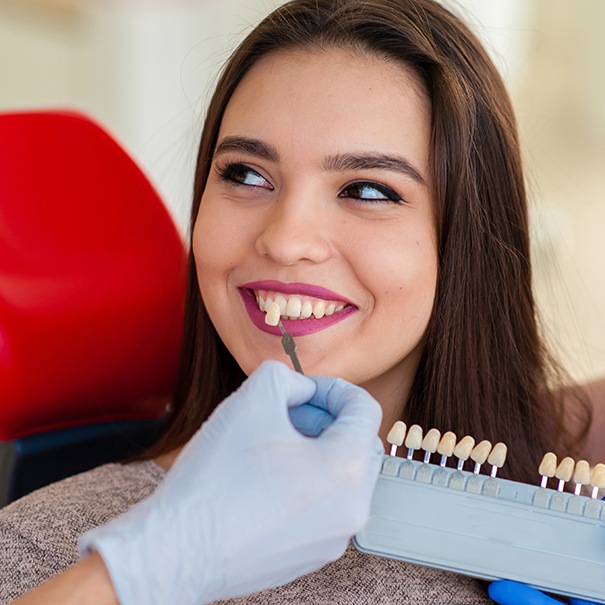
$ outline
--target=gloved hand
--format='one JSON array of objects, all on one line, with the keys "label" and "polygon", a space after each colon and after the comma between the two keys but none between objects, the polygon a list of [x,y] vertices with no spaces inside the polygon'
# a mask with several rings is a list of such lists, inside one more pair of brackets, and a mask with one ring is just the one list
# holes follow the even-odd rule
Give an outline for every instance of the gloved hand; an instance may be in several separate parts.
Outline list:
[{"label": "gloved hand", "polygon": [[[501,605],[561,605],[561,601],[554,599],[539,591],[525,584],[507,580],[500,580],[490,584],[488,591],[490,598]],[[597,604],[579,599],[569,598],[570,605],[597,605]]]},{"label": "gloved hand", "polygon": [[[96,550],[102,555],[121,605],[198,605],[274,587],[317,569],[344,553],[348,539],[363,526],[369,513],[371,495],[379,470],[383,448],[377,434],[381,416],[380,406],[364,390],[338,379],[303,377],[277,362],[264,362],[213,414],[186,446],[160,486],[152,496],[106,526],[89,531],[80,541],[81,552]],[[306,403],[314,407],[301,415],[317,433],[331,416],[336,419],[316,438],[305,437],[292,426],[287,409]]]}]

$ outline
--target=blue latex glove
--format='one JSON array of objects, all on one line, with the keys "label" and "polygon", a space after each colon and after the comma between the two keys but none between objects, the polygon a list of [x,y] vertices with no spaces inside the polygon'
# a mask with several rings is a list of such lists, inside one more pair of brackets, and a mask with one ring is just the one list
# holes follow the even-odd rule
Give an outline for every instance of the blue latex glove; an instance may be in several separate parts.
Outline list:
[{"label": "blue latex glove", "polygon": [[[186,446],[154,495],[109,524],[86,533],[80,541],[81,553],[96,549],[103,557],[121,605],[198,605],[254,592],[287,582],[341,556],[351,535],[360,530],[369,515],[371,497],[384,449],[377,435],[381,417],[380,406],[364,390],[338,379],[304,377],[278,362],[264,362],[236,392],[225,400]],[[324,431],[316,438],[305,437],[291,424],[289,409],[309,403],[306,411],[298,412],[298,420],[309,433]]]},{"label": "blue latex glove", "polygon": [[[561,605],[561,601],[555,599],[525,584],[507,580],[501,580],[491,583],[488,589],[490,598],[501,605]],[[569,598],[570,605],[597,605],[597,604],[579,599]]]}]

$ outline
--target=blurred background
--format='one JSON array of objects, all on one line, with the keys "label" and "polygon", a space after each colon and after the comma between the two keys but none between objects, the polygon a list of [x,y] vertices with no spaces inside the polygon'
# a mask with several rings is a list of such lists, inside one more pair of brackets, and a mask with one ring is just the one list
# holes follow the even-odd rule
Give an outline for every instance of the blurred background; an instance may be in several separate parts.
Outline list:
[{"label": "blurred background", "polygon": [[[186,234],[196,148],[208,94],[222,63],[250,27],[281,2],[277,0],[0,0],[0,111],[39,108],[70,108],[86,112],[107,127],[144,169],[163,196],[181,230]],[[442,0],[466,19],[486,44],[506,80],[517,111],[530,189],[537,293],[547,337],[576,380],[605,375],[605,273],[602,269],[605,251],[605,38],[600,31],[605,20],[605,2],[598,0]]]}]

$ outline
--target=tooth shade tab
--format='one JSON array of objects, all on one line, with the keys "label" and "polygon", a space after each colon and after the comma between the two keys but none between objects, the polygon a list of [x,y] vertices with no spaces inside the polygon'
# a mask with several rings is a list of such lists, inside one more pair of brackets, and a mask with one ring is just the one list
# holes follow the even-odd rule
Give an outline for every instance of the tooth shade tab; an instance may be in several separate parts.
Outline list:
[{"label": "tooth shade tab", "polygon": [[565,483],[571,480],[575,464],[574,460],[570,457],[565,457],[558,465],[555,471],[555,477],[560,480],[557,489],[559,491],[563,491]]},{"label": "tooth shade tab", "polygon": [[547,487],[548,478],[552,478],[555,474],[557,463],[557,458],[555,454],[551,452],[547,452],[544,456],[540,464],[539,469],[539,473],[542,477],[540,485],[542,489]]},{"label": "tooth shade tab", "polygon": [[267,325],[276,326],[278,325],[280,319],[281,313],[279,305],[277,302],[272,302],[267,311],[265,317],[265,322]]},{"label": "tooth shade tab", "polygon": [[403,445],[407,429],[406,425],[403,421],[399,420],[394,423],[387,436],[387,442],[392,445],[399,446]]},{"label": "tooth shade tab", "polygon": [[576,464],[573,476],[573,482],[580,485],[586,485],[590,484],[591,475],[590,471],[590,467],[589,463],[585,460],[581,460]]},{"label": "tooth shade tab", "polygon": [[325,316],[330,316],[343,310],[349,305],[343,301],[335,300],[325,300],[315,297],[303,295],[292,295],[271,291],[259,290],[254,293],[259,309],[263,312],[267,312],[273,301],[278,304],[280,311],[280,316],[291,320],[302,319],[306,319],[312,317],[319,319]]},{"label": "tooth shade tab", "polygon": [[487,459],[492,449],[492,445],[490,441],[486,440],[483,440],[473,448],[470,454],[470,458],[475,462],[481,466]]},{"label": "tooth shade tab", "polygon": [[422,429],[419,425],[415,424],[409,428],[405,441],[405,445],[408,449],[407,459],[410,460],[412,459],[415,450],[420,449],[422,441],[423,435]]},{"label": "tooth shade tab", "polygon": [[554,477],[557,464],[557,458],[555,454],[551,452],[545,454],[543,458],[539,467],[539,474],[543,477],[550,478]]},{"label": "tooth shade tab", "polygon": [[591,486],[601,489],[605,488],[605,464],[599,462],[593,469],[591,476],[590,482]]},{"label": "tooth shade tab", "polygon": [[573,481],[576,485],[574,489],[575,495],[580,495],[583,485],[588,485],[590,482],[590,467],[589,463],[585,460],[581,460],[576,463],[575,469],[573,475]]},{"label": "tooth shade tab", "polygon": [[475,474],[479,474],[482,465],[486,460],[492,448],[492,444],[487,440],[483,440],[473,448],[471,452],[470,457],[475,463],[473,471]]},{"label": "tooth shade tab", "polygon": [[437,447],[437,451],[442,457],[442,465],[445,466],[445,458],[452,457],[456,443],[457,438],[455,434],[451,431],[447,431],[441,438]]},{"label": "tooth shade tab", "polygon": [[506,460],[507,454],[507,447],[503,442],[498,442],[493,448],[488,457],[487,462],[494,467],[498,468],[502,468]]},{"label": "tooth shade tab", "polygon": [[558,465],[555,471],[555,477],[560,480],[566,482],[570,481],[574,470],[575,463],[572,457],[565,457]]},{"label": "tooth shade tab", "polygon": [[422,441],[421,447],[425,452],[434,453],[436,452],[438,447],[441,435],[440,431],[436,428],[432,428],[427,432]]},{"label": "tooth shade tab", "polygon": [[423,433],[422,429],[419,425],[415,424],[409,428],[405,442],[405,446],[409,449],[420,449],[422,443]]},{"label": "tooth shade tab", "polygon": [[475,441],[473,437],[467,435],[460,440],[456,445],[454,449],[454,456],[461,460],[465,461],[468,459],[475,444]]}]

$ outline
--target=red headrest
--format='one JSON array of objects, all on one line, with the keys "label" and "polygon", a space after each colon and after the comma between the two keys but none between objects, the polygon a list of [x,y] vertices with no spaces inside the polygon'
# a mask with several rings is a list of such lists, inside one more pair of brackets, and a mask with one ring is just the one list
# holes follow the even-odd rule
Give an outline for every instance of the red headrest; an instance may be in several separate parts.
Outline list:
[{"label": "red headrest", "polygon": [[57,112],[53,113],[21,113],[0,115],[0,439],[10,439],[38,431],[97,421],[157,417],[163,411],[174,383],[181,338],[186,253],[181,237],[157,193],[131,159],[100,127],[81,115]]}]

